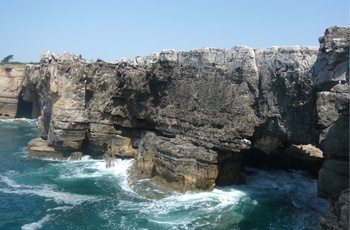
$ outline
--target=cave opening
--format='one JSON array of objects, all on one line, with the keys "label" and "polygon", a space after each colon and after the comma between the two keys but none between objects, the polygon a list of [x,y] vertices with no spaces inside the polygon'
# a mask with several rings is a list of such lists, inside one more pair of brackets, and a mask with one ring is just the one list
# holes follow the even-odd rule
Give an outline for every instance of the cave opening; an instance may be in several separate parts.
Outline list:
[{"label": "cave opening", "polygon": [[310,144],[303,144],[298,145],[294,144],[289,144],[289,145],[278,147],[267,153],[257,148],[253,148],[246,152],[243,156],[243,165],[250,166],[256,168],[268,168],[276,170],[301,170],[307,172],[311,176],[317,178],[319,170],[321,169],[323,162],[323,154],[321,150]]},{"label": "cave opening", "polygon": [[218,154],[218,175],[214,183],[218,186],[228,186],[234,184],[240,184],[244,183],[244,179],[241,174],[243,162],[242,163],[243,157],[242,152],[233,152],[227,151],[217,150]]},{"label": "cave opening", "polygon": [[28,118],[30,119],[34,117],[32,117],[33,111],[33,102],[30,102],[23,100],[23,93],[20,93],[18,99],[16,115],[15,117],[18,118]]},{"label": "cave opening", "polygon": [[322,166],[324,160],[322,151],[316,147],[310,144],[294,144],[288,143],[285,145],[277,147],[267,153],[255,147],[238,152],[218,151],[218,175],[215,181],[216,186],[228,186],[234,184],[245,184],[245,174],[250,172],[245,170],[247,168],[264,169],[281,170],[285,171],[296,170],[304,171],[313,178],[318,178],[318,173]]}]

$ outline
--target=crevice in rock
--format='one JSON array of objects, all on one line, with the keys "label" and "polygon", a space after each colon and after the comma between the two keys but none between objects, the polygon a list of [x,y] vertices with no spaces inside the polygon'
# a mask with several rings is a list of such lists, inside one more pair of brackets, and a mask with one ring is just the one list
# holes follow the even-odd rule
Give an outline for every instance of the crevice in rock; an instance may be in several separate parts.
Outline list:
[{"label": "crevice in rock", "polygon": [[18,98],[17,110],[15,118],[32,118],[33,104],[34,103],[23,100],[23,95],[21,92]]},{"label": "crevice in rock", "polygon": [[31,92],[30,91],[29,95],[24,95],[24,92],[25,91],[21,90],[18,96],[18,100],[16,114],[15,118],[26,118],[33,119],[38,117],[39,115],[40,117],[40,108],[37,95],[35,93]]},{"label": "crevice in rock", "polygon": [[85,103],[88,104],[93,97],[94,92],[90,90],[86,89],[85,92]]},{"label": "crevice in rock", "polygon": [[88,146],[89,148],[89,141],[88,134],[88,130],[86,130],[85,133],[85,137],[82,143],[82,151],[83,155],[90,155],[90,152]]},{"label": "crevice in rock", "polygon": [[277,147],[269,153],[264,152],[256,148],[253,148],[243,154],[243,164],[258,168],[270,168],[278,170],[302,170],[308,172],[312,176],[316,178],[320,169],[321,169],[323,162],[323,156],[322,151],[315,147],[311,145],[291,145]]},{"label": "crevice in rock", "polygon": [[241,174],[242,169],[243,157],[242,152],[233,152],[223,151],[217,150],[218,154],[218,175],[215,181],[216,186],[226,186],[234,184],[240,184],[244,183],[244,179]]}]

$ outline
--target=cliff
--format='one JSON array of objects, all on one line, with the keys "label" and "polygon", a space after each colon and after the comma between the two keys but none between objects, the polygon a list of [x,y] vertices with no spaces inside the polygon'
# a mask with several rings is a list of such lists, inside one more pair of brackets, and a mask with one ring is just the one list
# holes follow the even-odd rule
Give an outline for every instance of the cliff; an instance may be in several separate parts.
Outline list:
[{"label": "cliff", "polygon": [[13,118],[16,116],[17,110],[19,91],[22,84],[25,65],[15,65],[7,64],[0,66],[0,118]]},{"label": "cliff", "polygon": [[[258,164],[261,160],[272,163],[274,167],[304,168],[317,173],[322,163],[320,156],[309,153],[304,145],[311,144],[322,149],[326,160],[319,174],[319,195],[331,199],[334,209],[341,203],[338,197],[348,187],[349,105],[349,28],[333,27],[326,30],[325,36],[320,39],[320,47],[274,47],[266,49],[254,49],[247,47],[234,47],[229,50],[206,48],[182,52],[164,50],[146,57],[136,57],[134,61],[122,60],[112,63],[101,61],[87,62],[68,52],[56,55],[48,51],[43,53],[40,66],[27,66],[22,87],[24,100],[39,105],[40,111],[38,122],[42,139],[31,141],[29,148],[29,156],[78,159],[83,153],[99,157],[105,154],[106,159],[117,157],[131,157],[137,159],[131,173],[135,177],[149,178],[161,188],[182,191],[197,189],[211,190],[215,186],[242,182],[240,171],[243,162]],[[337,220],[345,214],[338,209],[324,218],[323,226],[327,226],[327,220]]]},{"label": "cliff", "polygon": [[316,103],[317,113],[318,142],[320,147],[325,154],[326,159],[319,173],[318,182],[318,195],[330,199],[330,213],[324,216],[321,220],[321,227],[324,229],[349,229],[349,101],[350,97],[349,90],[349,59],[350,31],[348,27],[333,27],[326,30],[325,35],[319,39],[320,43],[320,47],[317,60],[313,68],[314,76],[314,85],[317,89],[317,99]]},{"label": "cliff", "polygon": [[283,149],[295,144],[316,144],[316,121],[310,114],[315,114],[315,95],[312,85],[311,66],[315,63],[318,51],[316,47],[276,47],[268,49],[257,50],[247,47],[235,47],[230,50],[207,48],[185,52],[177,52],[169,49],[147,57],[137,57],[133,63],[129,62],[108,63],[100,61],[92,63],[83,61],[73,54],[67,53],[57,56],[49,52],[43,53],[40,67],[27,67],[24,85],[24,98],[35,102],[35,97],[40,101],[41,113],[39,124],[43,139],[58,152],[67,153],[79,151],[96,156],[104,154],[135,157],[144,175],[166,177],[178,190],[197,189],[212,189],[215,183],[219,184],[238,183],[240,179],[239,173],[244,151],[253,148],[268,154],[277,148]]}]

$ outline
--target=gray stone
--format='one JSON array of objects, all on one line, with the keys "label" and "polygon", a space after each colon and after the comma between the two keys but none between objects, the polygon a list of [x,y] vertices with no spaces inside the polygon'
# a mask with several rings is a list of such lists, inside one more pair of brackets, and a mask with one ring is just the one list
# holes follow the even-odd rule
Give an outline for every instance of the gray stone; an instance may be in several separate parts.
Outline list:
[{"label": "gray stone", "polygon": [[[197,189],[212,189],[216,183],[221,184],[239,183],[241,162],[245,154],[254,149],[270,154],[280,149],[290,155],[298,151],[289,147],[295,144],[312,144],[322,148],[327,159],[331,156],[341,160],[346,159],[347,120],[348,114],[347,72],[344,62],[348,54],[347,35],[348,28],[328,28],[321,42],[321,48],[311,47],[274,47],[266,49],[254,49],[240,45],[227,50],[215,48],[204,48],[187,51],[164,50],[145,57],[136,57],[133,63],[125,59],[111,64],[105,61],[87,62],[80,60],[78,56],[67,53],[58,56],[48,52],[43,54],[40,67],[30,66],[26,68],[23,90],[25,97],[38,103],[41,111],[38,123],[42,135],[54,149],[70,152],[81,151],[98,157],[105,153],[110,157],[133,157],[137,160],[133,172],[152,179],[163,187],[183,191]],[[321,188],[333,174],[338,177],[339,173],[332,168],[324,168],[325,175]],[[334,187],[344,188],[343,177],[336,181]]]},{"label": "gray stone", "polygon": [[349,82],[349,55],[350,34],[349,27],[341,27],[336,26],[328,28],[325,32],[325,35],[319,38],[320,44],[320,52],[317,59],[317,64],[313,66],[314,76],[313,81],[315,86],[325,89],[329,88],[330,85],[335,84],[341,81]]},{"label": "gray stone", "polygon": [[318,194],[329,199],[330,203],[330,212],[322,217],[321,222],[321,229],[348,229],[348,224],[349,220],[345,218],[348,212],[348,205],[342,212],[334,210],[340,210],[337,200],[340,199],[342,191],[349,188],[349,101],[350,97],[349,92],[349,63],[350,31],[349,27],[332,27],[327,29],[324,36],[319,39],[320,43],[320,48],[317,60],[313,67],[313,81],[318,91],[316,104],[317,120],[318,128],[317,133],[319,134],[318,143],[326,158],[323,166],[319,173],[318,182]]},{"label": "gray stone", "polygon": [[327,230],[331,229],[332,230],[348,230],[349,228],[349,189],[345,189],[347,190],[343,190],[340,194],[339,197],[333,198],[331,201],[330,208],[330,212],[322,216],[320,225],[321,229]]}]

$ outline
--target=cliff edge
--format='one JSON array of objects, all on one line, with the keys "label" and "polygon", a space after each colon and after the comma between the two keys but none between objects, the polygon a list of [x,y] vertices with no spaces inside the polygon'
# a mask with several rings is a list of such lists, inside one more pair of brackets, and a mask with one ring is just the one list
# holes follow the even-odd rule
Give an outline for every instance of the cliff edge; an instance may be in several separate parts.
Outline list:
[{"label": "cliff edge", "polygon": [[[266,49],[257,49],[241,46],[227,50],[215,48],[205,48],[182,52],[166,50],[144,57],[137,57],[133,60],[122,60],[112,63],[101,60],[90,62],[82,60],[76,55],[67,52],[57,55],[47,51],[42,54],[40,66],[27,66],[22,87],[24,100],[39,104],[40,111],[38,122],[42,139],[32,142],[29,148],[29,156],[79,159],[82,154],[89,154],[96,157],[104,156],[108,160],[118,157],[136,158],[131,174],[136,177],[150,178],[156,184],[164,189],[183,191],[198,189],[211,190],[214,186],[243,182],[240,172],[243,162],[257,163],[262,159],[272,162],[274,166],[309,169],[317,174],[322,164],[322,156],[308,153],[303,146],[309,144],[321,148],[326,159],[319,174],[319,195],[333,200],[333,207],[341,203],[339,196],[348,187],[349,125],[349,27],[331,27],[320,40],[320,47],[274,47]],[[331,209],[332,218],[343,218],[345,211],[335,211]],[[327,226],[327,220],[325,216],[322,226]]]},{"label": "cliff edge", "polygon": [[324,216],[321,220],[321,227],[324,229],[349,229],[349,101],[350,97],[349,90],[349,61],[350,31],[348,27],[333,27],[326,30],[325,35],[319,38],[320,46],[318,57],[313,69],[314,73],[313,78],[314,85],[317,89],[317,99],[316,103],[317,113],[317,128],[319,134],[318,143],[325,156],[325,161],[322,168],[319,172],[318,183],[318,192],[319,196],[330,199],[330,213]]},{"label": "cliff edge", "polygon": [[[57,56],[49,52],[43,53],[40,68],[28,66],[24,83],[24,97],[39,100],[41,104],[41,115],[38,120],[42,138],[57,151],[65,154],[78,151],[98,157],[105,153],[109,156],[133,157],[137,159],[138,171],[148,177],[167,178],[168,183],[174,185],[176,190],[185,191],[189,189],[212,189],[215,184],[228,184],[241,182],[240,170],[245,151],[252,149],[268,154],[277,149],[284,149],[294,144],[316,144],[317,137],[313,132],[316,128],[315,118],[309,115],[316,112],[315,102],[316,98],[312,84],[311,68],[317,59],[318,48],[314,47],[279,47],[257,50],[247,47],[234,47],[229,50],[206,48],[184,52],[167,50],[144,57],[137,57],[134,62],[126,62],[108,63],[101,60],[97,62],[85,62],[69,52]],[[33,155],[35,151],[29,151]]]}]

